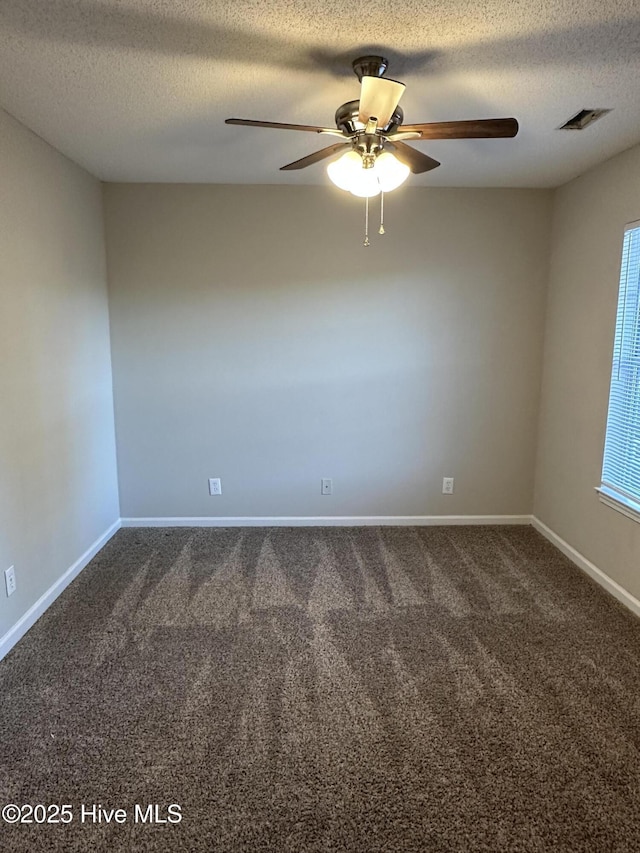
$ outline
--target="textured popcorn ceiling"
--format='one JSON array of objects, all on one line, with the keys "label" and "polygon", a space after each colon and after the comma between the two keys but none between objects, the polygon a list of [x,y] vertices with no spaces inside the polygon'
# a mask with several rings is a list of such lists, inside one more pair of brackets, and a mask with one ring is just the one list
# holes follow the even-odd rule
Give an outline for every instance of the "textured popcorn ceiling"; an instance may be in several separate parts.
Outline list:
[{"label": "textured popcorn ceiling", "polygon": [[[309,134],[227,126],[222,122],[230,116],[333,126],[333,113],[342,102],[358,97],[359,85],[349,63],[362,52],[383,52],[390,60],[389,75],[408,84],[401,104],[408,122],[514,116],[520,121],[521,133],[513,140],[444,141],[412,143],[443,163],[439,170],[411,179],[414,184],[460,186],[556,186],[640,140],[640,10],[636,0],[546,0],[538,3],[525,0],[356,0],[319,3],[308,0],[4,0],[0,0],[0,105],[49,142],[103,180],[248,183],[326,183],[324,163],[297,173],[281,173],[278,167],[330,143],[330,139]],[[555,129],[582,107],[609,107],[614,111],[583,132],[560,132]]]}]

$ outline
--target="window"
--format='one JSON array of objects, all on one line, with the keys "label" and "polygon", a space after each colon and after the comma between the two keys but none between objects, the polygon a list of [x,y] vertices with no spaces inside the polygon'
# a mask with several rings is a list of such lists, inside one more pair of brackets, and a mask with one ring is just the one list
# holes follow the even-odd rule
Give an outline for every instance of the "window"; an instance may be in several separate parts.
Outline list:
[{"label": "window", "polygon": [[614,343],[613,364],[601,486],[599,490],[601,499],[606,503],[640,521],[640,221],[626,226],[622,254],[619,294]]}]

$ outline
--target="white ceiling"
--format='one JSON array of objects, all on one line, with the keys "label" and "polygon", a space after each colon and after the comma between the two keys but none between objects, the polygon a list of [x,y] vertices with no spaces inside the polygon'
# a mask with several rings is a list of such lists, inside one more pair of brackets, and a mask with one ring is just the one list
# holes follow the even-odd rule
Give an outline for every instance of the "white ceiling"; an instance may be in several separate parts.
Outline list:
[{"label": "white ceiling", "polygon": [[[442,162],[440,169],[411,179],[414,185],[555,187],[640,140],[640,7],[637,0],[486,0],[327,0],[63,0],[0,0],[0,105],[41,136],[101,179],[112,181],[315,184],[328,181],[322,162],[299,172],[280,172],[278,167],[331,143],[331,138],[302,133],[226,126],[226,116],[333,126],[333,113],[341,103],[358,97],[359,85],[350,61],[363,53],[382,53],[390,58],[389,76],[408,84],[401,103],[407,123],[515,115],[522,129],[516,139],[411,143]],[[581,108],[610,107],[614,111],[580,133],[555,130]]]}]

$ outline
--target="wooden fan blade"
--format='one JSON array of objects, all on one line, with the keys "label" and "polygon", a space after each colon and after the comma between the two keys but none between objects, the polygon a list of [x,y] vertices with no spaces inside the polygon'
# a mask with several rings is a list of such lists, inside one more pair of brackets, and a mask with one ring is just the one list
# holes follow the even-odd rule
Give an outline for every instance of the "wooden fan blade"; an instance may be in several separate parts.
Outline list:
[{"label": "wooden fan blade", "polygon": [[316,126],[303,125],[255,120],[232,118],[227,118],[224,123],[231,125],[236,125],[291,130],[320,133],[327,133],[335,135],[344,136],[345,134],[336,128],[328,128]]},{"label": "wooden fan blade", "polygon": [[359,106],[359,120],[366,125],[371,118],[376,117],[378,128],[385,128],[389,122],[396,108],[405,89],[405,85],[396,81],[370,76],[362,76]]},{"label": "wooden fan blade", "polygon": [[409,167],[414,174],[424,173],[438,167],[440,162],[417,150],[399,141],[386,140],[385,147],[393,151],[397,159]]},{"label": "wooden fan blade", "polygon": [[483,138],[513,138],[518,132],[519,126],[516,118],[501,118],[497,119],[489,119],[401,125],[402,132],[421,132],[421,139],[460,139]]},{"label": "wooden fan blade", "polygon": [[342,142],[324,148],[298,160],[281,167],[281,170],[296,170],[305,168],[315,163],[332,156],[342,150],[352,148],[351,143],[347,142]]}]

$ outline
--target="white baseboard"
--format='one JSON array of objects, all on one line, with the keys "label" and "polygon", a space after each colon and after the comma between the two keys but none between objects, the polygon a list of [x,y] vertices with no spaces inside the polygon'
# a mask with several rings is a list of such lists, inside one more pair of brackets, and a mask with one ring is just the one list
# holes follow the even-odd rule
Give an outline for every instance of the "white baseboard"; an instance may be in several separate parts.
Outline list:
[{"label": "white baseboard", "polygon": [[587,574],[635,614],[640,616],[640,601],[636,598],[564,540],[536,517],[534,515],[531,522],[534,528],[554,545],[577,566]]},{"label": "white baseboard", "polygon": [[82,555],[27,611],[9,630],[0,640],[0,661],[10,651],[71,582],[85,567],[107,542],[121,527],[121,522],[119,518],[115,523],[92,544]]},{"label": "white baseboard", "polygon": [[300,516],[286,517],[176,517],[144,518],[121,518],[122,527],[253,527],[344,526],[404,526],[469,525],[530,525],[532,516],[528,515],[512,515],[478,516],[473,515],[459,516],[338,516],[304,517]]}]

